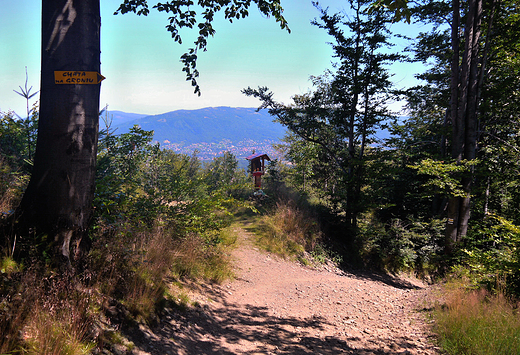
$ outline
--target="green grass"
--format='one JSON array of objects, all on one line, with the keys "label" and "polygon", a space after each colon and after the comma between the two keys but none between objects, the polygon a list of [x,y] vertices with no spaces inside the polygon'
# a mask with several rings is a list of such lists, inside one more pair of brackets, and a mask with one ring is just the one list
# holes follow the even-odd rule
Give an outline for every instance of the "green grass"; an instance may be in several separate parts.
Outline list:
[{"label": "green grass", "polygon": [[10,257],[3,257],[0,261],[0,273],[3,274],[12,274],[12,273],[21,271],[22,269],[21,265],[19,264],[14,260]]},{"label": "green grass", "polygon": [[219,245],[208,245],[204,239],[196,235],[191,235],[181,240],[174,249],[175,256],[172,260],[171,267],[172,276],[176,278],[185,278],[210,280],[218,283],[233,277],[232,263],[225,250],[226,246],[228,248],[234,243],[231,236],[227,237],[224,232],[221,237],[224,238]]},{"label": "green grass", "polygon": [[322,236],[317,220],[312,216],[311,212],[297,207],[293,203],[279,201],[270,212],[256,219],[252,228],[248,228],[256,235],[256,242],[257,246],[267,251],[289,259],[296,259],[302,261],[305,265],[308,261],[302,260],[306,251],[308,255],[317,256],[316,261],[320,262],[319,257],[323,257],[323,249],[320,243]]},{"label": "green grass", "polygon": [[296,257],[303,253],[304,249],[303,246],[294,241],[289,238],[284,234],[278,234],[266,229],[261,235],[259,235],[256,241],[256,245],[267,251],[286,258]]},{"label": "green grass", "polygon": [[520,316],[518,308],[501,295],[491,295],[485,291],[465,291],[461,289],[449,291],[446,304],[434,311],[435,324],[434,329],[439,338],[439,345],[449,354],[482,355],[505,355],[520,354]]}]

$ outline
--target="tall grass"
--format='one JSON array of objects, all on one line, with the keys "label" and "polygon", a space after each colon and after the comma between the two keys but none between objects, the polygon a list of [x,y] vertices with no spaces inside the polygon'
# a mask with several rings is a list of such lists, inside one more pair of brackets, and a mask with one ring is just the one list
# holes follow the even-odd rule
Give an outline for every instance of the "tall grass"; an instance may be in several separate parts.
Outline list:
[{"label": "tall grass", "polygon": [[128,289],[122,298],[122,302],[137,319],[150,320],[155,316],[157,307],[162,301],[165,294],[166,286],[166,278],[170,275],[169,271],[175,257],[175,252],[172,237],[168,232],[162,229],[157,229],[149,233],[146,232],[136,233],[135,248],[132,258],[133,259],[132,268],[128,282]]},{"label": "tall grass", "polygon": [[29,318],[27,323],[23,329],[23,338],[25,342],[25,354],[72,355],[80,355],[89,354],[95,346],[94,342],[88,340],[89,324],[85,323],[81,316],[76,313],[81,308],[73,308],[61,310],[60,312],[54,312],[37,306],[36,309],[32,310],[33,315]]},{"label": "tall grass", "polygon": [[0,218],[9,214],[18,203],[22,196],[22,192],[27,184],[29,179],[29,176],[21,172],[15,171],[5,162],[5,158],[0,155]]},{"label": "tall grass", "polygon": [[203,238],[195,234],[189,235],[176,242],[176,256],[172,263],[172,276],[179,278],[186,277],[194,279],[204,279],[216,282],[220,282],[233,277],[233,274],[231,261],[224,249],[227,244],[232,244],[233,237],[229,235],[229,230],[224,230],[219,233],[222,240],[218,245],[214,245]]},{"label": "tall grass", "polygon": [[155,322],[161,310],[169,301],[181,299],[186,303],[183,296],[174,294],[175,290],[168,285],[172,280],[184,278],[209,280],[220,282],[232,276],[231,262],[220,244],[232,244],[232,236],[222,236],[226,241],[216,245],[195,234],[185,237],[180,237],[170,230],[161,228],[150,230],[135,230],[122,226],[117,229],[106,228],[98,231],[89,259],[86,273],[80,276],[69,277],[42,266],[24,270],[9,258],[3,258],[0,279],[0,354],[23,353],[27,354],[78,355],[90,353],[94,347],[111,347],[113,328],[105,326],[111,317],[114,324],[151,323]]},{"label": "tall grass", "polygon": [[434,331],[438,334],[440,345],[448,354],[483,355],[505,355],[520,354],[520,316],[517,305],[513,305],[502,294],[492,295],[485,290],[475,291],[468,291],[460,288],[448,292],[446,305],[437,309],[434,313],[435,321]]},{"label": "tall grass", "polygon": [[233,276],[231,263],[221,245],[213,245],[198,234],[192,234],[185,236],[179,236],[173,231],[166,228],[156,228],[151,231],[118,230],[109,234],[105,233],[97,242],[95,250],[91,253],[92,257],[92,269],[97,270],[98,276],[95,287],[99,288],[102,293],[118,299],[137,320],[146,322],[154,319],[165,298],[176,299],[169,294],[168,282],[174,279],[202,279],[221,282]]},{"label": "tall grass", "polygon": [[91,310],[92,294],[79,291],[69,279],[56,276],[52,274],[44,275],[38,270],[31,269],[19,274],[21,278],[17,284],[17,288],[9,293],[3,293],[0,302],[0,350],[1,354],[12,353],[62,355],[80,355],[90,353],[94,346],[94,338],[90,332],[93,318]]},{"label": "tall grass", "polygon": [[268,251],[284,257],[300,257],[305,251],[310,253],[323,249],[318,245],[322,240],[322,234],[317,219],[313,217],[310,211],[299,208],[292,202],[280,200],[276,204],[272,211],[263,217],[259,223],[257,243],[260,247]]}]

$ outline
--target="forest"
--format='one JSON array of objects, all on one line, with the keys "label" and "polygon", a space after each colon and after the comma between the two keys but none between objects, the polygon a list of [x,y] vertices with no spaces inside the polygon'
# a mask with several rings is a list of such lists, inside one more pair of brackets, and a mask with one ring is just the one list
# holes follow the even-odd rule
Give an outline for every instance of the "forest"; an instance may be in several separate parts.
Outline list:
[{"label": "forest", "polygon": [[[503,287],[513,294],[518,294],[518,257],[516,249],[518,226],[517,166],[514,157],[518,149],[518,44],[511,40],[513,32],[518,31],[517,3],[480,3],[474,18],[470,18],[472,2],[459,4],[462,16],[446,3],[430,3],[408,9],[407,17],[431,24],[431,31],[422,33],[405,54],[391,52],[391,33],[389,26],[397,15],[374,11],[371,3],[353,2],[351,15],[329,14],[326,8],[314,23],[331,34],[336,69],[313,79],[314,90],[304,95],[295,95],[290,105],[276,102],[267,87],[244,89],[245,94],[259,98],[262,108],[267,108],[273,117],[290,130],[281,147],[291,163],[283,179],[300,192],[320,199],[341,226],[345,246],[351,242],[361,261],[392,271],[410,268],[419,272],[443,274],[457,265],[467,267],[474,282]],[[393,84],[387,67],[397,61],[420,61],[427,70],[417,74],[423,84],[399,90]],[[397,97],[406,100],[405,116],[398,116],[387,107]],[[391,131],[391,138],[380,141],[375,134],[380,129]]]},{"label": "forest", "polygon": [[[520,2],[489,0],[406,2],[349,0],[347,13],[331,13],[316,3],[319,15],[312,23],[330,35],[334,68],[312,78],[312,87],[306,94],[295,94],[290,103],[277,102],[268,87],[244,88],[243,94],[258,98],[259,109],[268,109],[273,119],[287,127],[288,133],[277,147],[286,159],[270,162],[264,180],[265,199],[252,198],[253,184],[249,172],[238,168],[238,159],[228,152],[204,165],[195,155],[176,154],[153,143],[153,132],[136,127],[121,135],[112,129],[109,110],[94,108],[95,122],[100,121],[98,133],[92,133],[94,126],[80,129],[94,143],[54,144],[49,121],[51,91],[43,81],[48,67],[42,69],[41,99],[28,83],[16,90],[28,106],[22,118],[13,112],[0,112],[0,272],[0,353],[57,354],[99,353],[117,340],[118,333],[104,327],[111,316],[121,323],[155,323],[163,308],[184,305],[167,287],[171,280],[189,279],[217,283],[233,277],[232,269],[225,250],[234,240],[228,227],[244,216],[254,217],[267,248],[294,257],[301,262],[332,260],[344,269],[367,269],[397,275],[405,271],[434,284],[457,278],[465,290],[486,290],[486,301],[499,294],[515,305],[520,295],[520,26]],[[395,21],[422,23],[425,29],[403,54],[392,52],[392,39],[406,35],[391,32]],[[391,65],[397,62],[423,62],[424,72],[415,74],[422,84],[402,89],[392,82]],[[205,39],[212,34],[211,19],[224,5],[208,1],[196,49],[205,50]],[[193,28],[196,14],[171,10],[183,4],[156,5],[157,9],[181,16],[171,25]],[[287,26],[276,1],[254,1],[263,12],[274,16],[284,30]],[[198,92],[195,51],[183,56],[187,78]],[[125,1],[119,12],[149,12],[145,1]],[[226,17],[246,17],[248,3],[226,8]],[[85,149],[89,151],[63,168],[51,171],[66,156]],[[402,112],[392,112],[390,105],[397,100],[407,102]],[[301,219],[289,222],[283,212],[289,207]],[[449,353],[480,353],[463,348],[446,348]],[[390,132],[390,138],[377,138],[381,129]],[[174,41],[179,30],[171,27]],[[518,327],[516,309],[511,314]]]}]

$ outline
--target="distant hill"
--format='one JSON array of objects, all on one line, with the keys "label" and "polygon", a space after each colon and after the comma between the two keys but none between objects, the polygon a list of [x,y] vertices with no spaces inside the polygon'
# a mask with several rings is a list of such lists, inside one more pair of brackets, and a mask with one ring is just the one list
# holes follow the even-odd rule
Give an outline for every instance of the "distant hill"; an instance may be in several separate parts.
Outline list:
[{"label": "distant hill", "polygon": [[195,110],[179,110],[157,115],[147,116],[114,111],[110,112],[113,117],[113,128],[118,128],[118,133],[125,133],[136,124],[145,130],[154,130],[154,139],[163,145],[174,144],[188,145],[198,143],[218,143],[224,140],[229,140],[234,143],[248,139],[255,141],[274,140],[279,141],[285,134],[285,128],[280,124],[273,122],[273,118],[264,110],[258,112],[253,108],[214,107]]},{"label": "distant hill", "polygon": [[[252,108],[212,107],[194,110],[179,110],[157,115],[147,115],[114,111],[109,111],[109,116],[112,120],[112,128],[116,128],[116,134],[126,133],[135,125],[139,125],[143,130],[154,131],[154,141],[159,142],[163,148],[171,149],[177,153],[192,154],[196,151],[198,157],[203,160],[210,160],[226,151],[230,151],[243,163],[244,158],[252,153],[252,151],[267,153],[272,158],[284,159],[271,145],[279,142],[286,132],[286,128],[273,120],[266,110],[257,111]],[[390,137],[388,130],[382,129],[376,132],[376,137],[382,140]],[[104,128],[102,122],[100,128]]]},{"label": "distant hill", "polygon": [[267,153],[273,158],[281,158],[272,147],[272,143],[279,143],[281,138],[285,135],[286,129],[280,124],[275,122],[265,109],[257,112],[255,108],[214,107],[194,110],[179,110],[153,116],[129,113],[118,111],[110,111],[108,116],[112,119],[112,129],[116,129],[116,134],[127,133],[132,126],[137,125],[145,130],[154,131],[154,140],[160,143],[163,148],[171,149],[178,153],[191,154],[196,151],[199,158],[203,160],[210,160],[226,151],[230,151],[241,161],[253,151]]}]

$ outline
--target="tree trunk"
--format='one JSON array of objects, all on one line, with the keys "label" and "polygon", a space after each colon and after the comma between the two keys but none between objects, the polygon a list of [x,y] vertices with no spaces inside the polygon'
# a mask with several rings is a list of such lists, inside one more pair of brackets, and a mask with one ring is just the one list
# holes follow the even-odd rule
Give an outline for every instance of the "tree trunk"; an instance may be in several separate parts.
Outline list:
[{"label": "tree trunk", "polygon": [[[478,48],[480,36],[480,29],[482,10],[482,0],[468,0],[468,8],[467,21],[465,27],[465,45],[462,63],[458,66],[459,50],[458,27],[460,8],[459,0],[454,0],[453,4],[452,45],[453,52],[452,69],[451,98],[452,140],[452,158],[459,162],[463,160],[474,160],[476,156],[477,122],[477,113],[479,84],[478,75]],[[466,195],[465,197],[451,197],[448,208],[448,218],[446,230],[446,251],[450,253],[454,245],[466,235],[470,216],[471,206],[470,198],[472,187],[472,174],[463,177],[461,183]]]},{"label": "tree trunk", "polygon": [[[476,159],[477,137],[477,121],[478,123],[477,112],[479,87],[478,62],[479,61],[478,52],[482,11],[482,0],[478,0],[469,3],[473,5],[471,16],[472,23],[473,31],[471,31],[471,36],[468,40],[467,49],[471,58],[470,63],[468,82],[468,92],[467,107],[465,117],[466,131],[465,129],[464,158],[469,161]],[[459,239],[466,235],[470,218],[471,206],[470,196],[472,191],[473,181],[473,172],[467,176],[463,178],[462,184],[466,194],[461,204],[459,232]]]},{"label": "tree trunk", "polygon": [[[452,153],[461,149],[460,146],[459,122],[457,118],[458,106],[458,94],[460,78],[459,69],[460,43],[459,37],[460,17],[460,4],[459,0],[452,0],[452,6],[453,18],[451,32],[452,57],[451,66],[451,80],[450,89],[451,93],[450,106],[450,119],[452,127]],[[456,241],[457,235],[458,207],[458,198],[452,196],[448,202],[447,213],[447,221],[445,235],[445,251],[448,255],[451,253],[453,245]]]},{"label": "tree trunk", "polygon": [[45,235],[50,244],[47,248],[51,250],[56,262],[68,264],[78,256],[79,246],[86,232],[92,211],[91,206],[94,195],[97,146],[98,134],[100,84],[55,84],[55,71],[100,71],[100,9],[99,0],[42,0],[42,41],[40,111],[37,142],[32,176],[17,213],[20,223],[26,228],[33,230],[36,235]]}]

